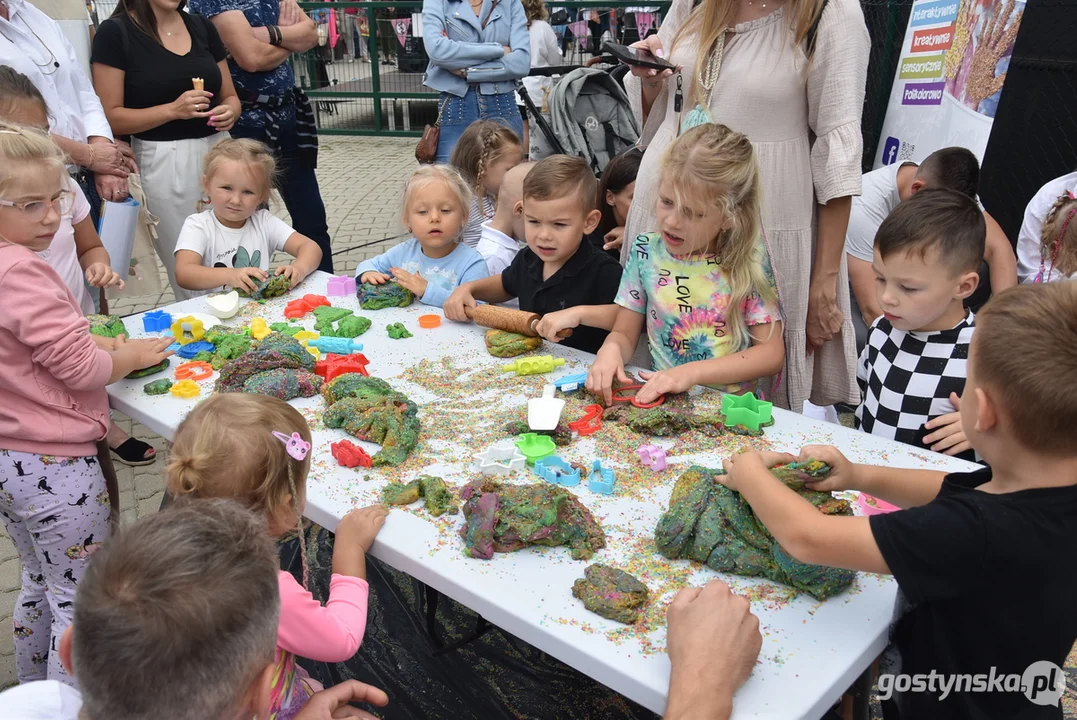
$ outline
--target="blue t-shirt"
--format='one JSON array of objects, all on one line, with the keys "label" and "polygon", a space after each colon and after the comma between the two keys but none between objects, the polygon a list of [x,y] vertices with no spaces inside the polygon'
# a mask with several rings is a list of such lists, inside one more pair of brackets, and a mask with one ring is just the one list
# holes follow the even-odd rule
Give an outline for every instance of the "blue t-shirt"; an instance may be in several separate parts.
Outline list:
[{"label": "blue t-shirt", "polygon": [[[229,56],[229,67],[234,84],[243,100],[244,91],[274,97],[290,93],[294,85],[294,74],[288,59],[272,70],[252,73],[242,68]],[[275,0],[191,0],[188,6],[190,11],[212,19],[216,15],[235,10],[242,11],[251,27],[277,25],[279,18],[279,2]],[[235,136],[260,138],[267,121],[267,112],[263,107],[245,109],[230,133]],[[274,119],[279,125],[286,126],[295,123],[295,106],[293,101],[274,111]]]},{"label": "blue t-shirt", "polygon": [[427,282],[426,293],[419,299],[424,304],[441,307],[455,288],[462,284],[487,277],[489,273],[484,259],[478,252],[462,244],[458,244],[450,254],[440,259],[431,258],[425,255],[417,238],[411,238],[380,255],[362,262],[354,272],[358,281],[365,272],[379,272],[391,276],[391,268],[398,267],[408,272],[420,274]]}]

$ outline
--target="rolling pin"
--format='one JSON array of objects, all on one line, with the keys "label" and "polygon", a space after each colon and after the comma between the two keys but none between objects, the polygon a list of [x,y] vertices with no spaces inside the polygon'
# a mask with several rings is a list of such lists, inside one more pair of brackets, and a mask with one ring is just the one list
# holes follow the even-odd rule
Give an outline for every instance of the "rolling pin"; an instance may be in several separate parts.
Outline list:
[{"label": "rolling pin", "polygon": [[[478,325],[488,328],[510,332],[531,337],[539,337],[534,328],[542,316],[540,314],[485,304],[470,308],[465,308],[465,314]],[[566,338],[572,336],[572,329],[565,329],[558,332],[557,337]]]}]

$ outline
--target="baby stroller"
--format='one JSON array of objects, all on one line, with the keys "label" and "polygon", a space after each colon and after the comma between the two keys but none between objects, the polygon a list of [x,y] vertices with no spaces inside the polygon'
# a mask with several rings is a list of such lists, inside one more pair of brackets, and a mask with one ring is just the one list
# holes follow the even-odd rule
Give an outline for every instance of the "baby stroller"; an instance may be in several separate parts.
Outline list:
[{"label": "baby stroller", "polygon": [[614,73],[624,74],[618,65],[611,71],[579,66],[533,68],[529,76],[564,76],[555,82],[548,98],[549,113],[542,113],[521,82],[518,88],[519,95],[539,132],[531,131],[530,158],[535,161],[557,153],[578,156],[587,160],[596,176],[601,174],[611,158],[635,146],[641,134],[639,125],[632,112],[626,94]]}]

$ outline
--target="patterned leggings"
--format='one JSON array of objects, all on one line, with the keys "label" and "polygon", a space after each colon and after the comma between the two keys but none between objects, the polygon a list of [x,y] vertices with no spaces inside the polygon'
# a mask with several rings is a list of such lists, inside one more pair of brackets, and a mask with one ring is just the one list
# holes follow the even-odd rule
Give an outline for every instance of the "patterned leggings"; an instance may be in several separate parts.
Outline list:
[{"label": "patterned leggings", "polygon": [[22,588],[15,607],[13,620],[18,681],[23,683],[35,680],[55,679],[77,687],[75,680],[63,670],[56,650],[60,637],[71,622],[77,583],[85,572],[90,556],[111,534],[109,495],[96,456],[78,457],[58,457],[4,450],[0,450],[0,515],[20,555],[22,566]]}]

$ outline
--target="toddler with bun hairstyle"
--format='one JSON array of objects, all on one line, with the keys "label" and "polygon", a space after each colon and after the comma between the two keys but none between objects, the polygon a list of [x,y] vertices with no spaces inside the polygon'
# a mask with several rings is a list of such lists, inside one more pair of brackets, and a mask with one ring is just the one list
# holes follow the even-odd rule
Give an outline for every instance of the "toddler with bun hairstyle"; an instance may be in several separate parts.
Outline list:
[{"label": "toddler with bun hairstyle", "polygon": [[307,477],[310,469],[311,431],[301,414],[287,403],[264,395],[234,393],[213,395],[193,409],[178,427],[167,473],[167,488],[177,498],[232,498],[266,519],[268,532],[278,538],[298,528],[303,565],[303,585],[285,570],[279,573],[281,608],[272,696],[274,716],[280,720],[293,717],[320,687],[296,662],[296,656],[324,662],[342,662],[354,656],[360,645],[365,629],[369,588],[366,579],[365,557],[389,511],[382,505],[351,511],[336,528],[329,601],[323,607],[306,588],[308,571],[302,522]]}]

